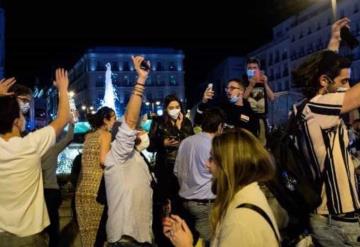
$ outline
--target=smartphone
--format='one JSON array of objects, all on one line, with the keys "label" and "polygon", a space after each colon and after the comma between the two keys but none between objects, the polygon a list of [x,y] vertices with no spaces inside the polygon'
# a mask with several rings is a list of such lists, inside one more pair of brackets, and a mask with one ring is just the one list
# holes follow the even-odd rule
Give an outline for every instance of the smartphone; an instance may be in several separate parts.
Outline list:
[{"label": "smartphone", "polygon": [[359,41],[354,37],[347,26],[341,28],[340,33],[341,39],[352,49],[356,48],[359,44]]},{"label": "smartphone", "polygon": [[144,60],[143,60],[140,65],[140,68],[146,71],[149,71],[150,69],[150,65],[149,67],[148,61]]},{"label": "smartphone", "polygon": [[169,136],[170,139],[175,139],[173,140],[179,141],[180,138],[177,136]]},{"label": "smartphone", "polygon": [[162,218],[170,217],[172,209],[171,205],[171,201],[170,199],[166,199],[166,200],[163,206],[162,207]]},{"label": "smartphone", "polygon": [[213,90],[213,84],[211,83],[209,83],[207,87],[207,90]]}]

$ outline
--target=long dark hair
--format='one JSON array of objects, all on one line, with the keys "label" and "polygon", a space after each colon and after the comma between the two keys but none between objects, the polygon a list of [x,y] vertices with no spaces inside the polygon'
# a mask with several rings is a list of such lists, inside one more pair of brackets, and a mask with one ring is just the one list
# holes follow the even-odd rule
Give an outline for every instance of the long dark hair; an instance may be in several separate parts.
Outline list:
[{"label": "long dark hair", "polygon": [[99,109],[98,110],[95,114],[87,114],[87,119],[93,130],[97,130],[98,129],[102,126],[104,125],[104,119],[110,120],[110,119],[114,113],[115,113],[113,109],[110,108],[105,106]]},{"label": "long dark hair", "polygon": [[170,124],[171,117],[169,116],[167,112],[167,108],[172,101],[177,101],[179,103],[180,107],[180,110],[182,114],[183,112],[183,107],[181,102],[179,98],[174,94],[169,94],[171,95],[167,95],[164,100],[164,111],[163,115],[164,121],[166,124]]}]

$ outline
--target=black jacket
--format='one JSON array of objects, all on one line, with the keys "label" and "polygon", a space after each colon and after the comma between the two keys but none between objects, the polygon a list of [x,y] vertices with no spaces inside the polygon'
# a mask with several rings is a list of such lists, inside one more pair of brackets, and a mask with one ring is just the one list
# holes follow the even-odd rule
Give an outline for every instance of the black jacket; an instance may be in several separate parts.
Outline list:
[{"label": "black jacket", "polygon": [[239,106],[230,103],[226,101],[222,101],[218,103],[210,102],[212,103],[199,103],[197,111],[195,117],[195,124],[201,125],[202,121],[202,113],[208,108],[216,106],[220,108],[225,112],[226,118],[226,124],[230,125],[236,128],[243,128],[248,130],[252,132],[256,136],[258,136],[259,130],[259,120],[257,115],[253,111],[250,106],[249,102],[245,98],[243,101],[243,106]]}]

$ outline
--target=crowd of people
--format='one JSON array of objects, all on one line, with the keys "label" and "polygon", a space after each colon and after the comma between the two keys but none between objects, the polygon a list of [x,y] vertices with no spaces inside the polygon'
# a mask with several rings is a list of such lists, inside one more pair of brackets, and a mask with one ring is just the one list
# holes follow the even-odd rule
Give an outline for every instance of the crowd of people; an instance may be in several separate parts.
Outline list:
[{"label": "crowd of people", "polygon": [[[136,247],[145,246],[180,246],[281,246],[289,235],[288,224],[293,223],[285,205],[281,205],[267,184],[279,173],[276,160],[267,145],[267,139],[270,135],[266,117],[267,111],[267,101],[277,100],[258,59],[249,57],[246,67],[247,73],[242,77],[230,79],[225,89],[226,95],[220,96],[210,84],[204,91],[193,121],[186,117],[182,103],[176,95],[168,95],[164,101],[164,115],[154,116],[149,133],[141,127],[140,115],[150,64],[142,56],[134,56],[132,60],[137,76],[124,116],[119,123],[114,109],[103,107],[87,117],[92,129],[85,136],[82,154],[78,160],[79,173],[76,183],[74,203],[75,216],[82,246]],[[359,120],[349,122],[346,115],[355,111],[360,107],[360,85],[349,86],[351,61],[338,54],[341,28],[349,25],[349,19],[343,18],[333,24],[328,49],[310,55],[293,73],[293,82],[304,89],[305,102],[300,114],[303,143],[309,152],[306,158],[312,173],[307,176],[320,178],[319,204],[307,216],[310,223],[303,229],[306,237],[299,236],[293,244],[304,246],[360,246],[359,193],[357,181]],[[32,92],[26,87],[16,83],[14,78],[0,80],[0,246],[59,246],[60,241],[59,210],[61,203],[61,195],[56,176],[57,156],[71,141],[74,135],[74,118],[69,106],[68,93],[69,81],[67,71],[59,67],[55,72],[55,85],[58,91],[59,103],[56,118],[47,126],[29,133],[25,133],[25,115],[29,111]],[[156,153],[155,166],[151,165],[142,152],[146,150]],[[69,125],[67,133],[63,134],[65,125]]]}]

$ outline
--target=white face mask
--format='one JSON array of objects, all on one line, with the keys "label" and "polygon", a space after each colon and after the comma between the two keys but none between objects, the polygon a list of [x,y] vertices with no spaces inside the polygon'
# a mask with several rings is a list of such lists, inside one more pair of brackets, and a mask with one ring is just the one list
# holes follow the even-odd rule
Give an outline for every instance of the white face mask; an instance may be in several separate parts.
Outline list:
[{"label": "white face mask", "polygon": [[19,100],[19,106],[22,113],[25,114],[29,111],[30,107],[30,103],[28,102],[25,103],[21,100]]},{"label": "white face mask", "polygon": [[147,133],[146,133],[144,134],[143,134],[139,136],[140,140],[140,142],[136,147],[136,149],[140,152],[141,152],[149,147],[150,143],[149,137]]},{"label": "white face mask", "polygon": [[180,109],[171,109],[173,110],[168,110],[168,114],[172,119],[176,120],[178,117],[180,113]]}]

